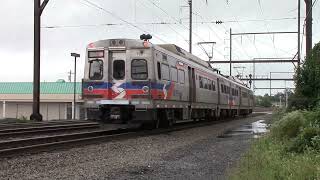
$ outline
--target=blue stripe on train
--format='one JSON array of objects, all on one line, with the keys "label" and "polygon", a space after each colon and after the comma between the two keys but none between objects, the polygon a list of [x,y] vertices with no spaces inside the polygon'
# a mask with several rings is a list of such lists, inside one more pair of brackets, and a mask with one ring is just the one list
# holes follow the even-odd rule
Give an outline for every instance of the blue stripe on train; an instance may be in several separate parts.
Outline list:
[{"label": "blue stripe on train", "polygon": [[[112,83],[106,82],[84,82],[83,84],[83,88],[87,88],[90,86],[91,86],[95,89],[108,89],[112,87]],[[128,83],[124,83],[119,86],[120,88],[129,89],[141,89],[145,86],[149,86],[149,82],[126,82]],[[164,84],[160,83],[151,83],[151,89],[163,90],[163,88]],[[169,90],[170,87],[172,83],[170,81],[166,86],[165,90]]]}]

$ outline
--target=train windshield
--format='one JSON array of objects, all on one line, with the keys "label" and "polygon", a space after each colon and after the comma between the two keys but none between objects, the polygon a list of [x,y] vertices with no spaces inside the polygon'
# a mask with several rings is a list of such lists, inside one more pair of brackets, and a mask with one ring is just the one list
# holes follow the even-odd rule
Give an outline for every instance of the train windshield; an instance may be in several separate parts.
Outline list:
[{"label": "train windshield", "polygon": [[131,68],[131,73],[132,73],[131,75],[132,79],[140,80],[144,80],[147,79],[148,75],[147,66],[147,61],[143,59],[134,59],[133,61],[132,59]]},{"label": "train windshield", "polygon": [[97,59],[89,61],[90,66],[89,69],[89,79],[94,80],[101,80],[103,77],[103,61],[99,59]]},{"label": "train windshield", "polygon": [[125,61],[123,60],[115,60],[113,63],[113,76],[116,80],[120,80],[124,78],[125,76]]}]

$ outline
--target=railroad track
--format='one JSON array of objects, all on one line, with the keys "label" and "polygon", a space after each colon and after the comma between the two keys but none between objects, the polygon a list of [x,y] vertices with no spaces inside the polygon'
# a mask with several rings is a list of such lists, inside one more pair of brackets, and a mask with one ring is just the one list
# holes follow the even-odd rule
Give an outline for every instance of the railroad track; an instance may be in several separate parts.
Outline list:
[{"label": "railroad track", "polygon": [[41,126],[23,126],[11,127],[4,129],[0,129],[0,138],[7,137],[12,137],[20,135],[31,135],[45,133],[59,132],[66,131],[76,130],[89,129],[98,128],[101,126],[97,123],[93,122],[85,122],[77,123],[73,122],[73,123],[53,124],[48,124]]},{"label": "railroad track", "polygon": [[[60,148],[73,147],[80,144],[82,145],[87,144],[99,143],[107,141],[132,138],[141,136],[154,135],[176,131],[178,131],[192,128],[204,126],[211,125],[223,122],[230,121],[230,120],[208,121],[188,122],[177,124],[170,128],[162,128],[151,130],[142,130],[139,128],[115,129],[113,130],[103,130],[103,129],[86,132],[82,132],[74,133],[59,135],[55,135],[43,137],[37,137],[4,141],[0,142],[0,156],[10,156],[18,154],[35,153],[41,151],[50,151],[52,147],[55,149]],[[235,119],[240,119],[239,117]]]},{"label": "railroad track", "polygon": [[92,121],[78,120],[62,120],[64,121],[58,120],[54,120],[52,121],[38,122],[34,122],[20,123],[14,122],[4,123],[0,123],[0,130],[2,129],[15,128],[24,127],[45,126],[57,124],[58,125],[66,124],[83,123],[87,123]]}]

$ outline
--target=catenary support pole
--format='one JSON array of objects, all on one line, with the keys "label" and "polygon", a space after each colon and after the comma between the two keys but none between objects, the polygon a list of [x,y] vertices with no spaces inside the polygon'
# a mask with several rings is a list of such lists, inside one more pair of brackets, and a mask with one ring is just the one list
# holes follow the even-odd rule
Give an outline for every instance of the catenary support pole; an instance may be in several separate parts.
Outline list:
[{"label": "catenary support pole", "polygon": [[40,28],[41,22],[41,15],[45,7],[49,1],[50,0],[44,0],[41,4],[41,0],[34,0],[34,64],[33,85],[33,111],[30,117],[30,119],[38,121],[42,121],[43,117],[40,113],[40,52],[41,32],[41,26]]},{"label": "catenary support pole", "polygon": [[300,37],[301,38],[300,34],[301,24],[300,17],[301,19],[300,15],[301,17],[301,0],[298,0],[298,69],[300,66],[301,56],[300,45],[301,41]]},{"label": "catenary support pole", "polygon": [[189,52],[192,53],[192,0],[188,0],[189,8]]},{"label": "catenary support pole", "polygon": [[229,61],[230,61],[229,69],[230,77],[232,74],[232,62],[231,64],[232,58],[232,30],[230,27],[230,46],[229,51],[230,49],[229,59],[230,57]]},{"label": "catenary support pole", "polygon": [[307,55],[311,52],[312,46],[312,0],[305,0],[306,6],[306,55]]},{"label": "catenary support pole", "polygon": [[33,112],[31,116],[30,115],[30,119],[38,121],[42,121],[42,116],[39,111],[40,109],[40,60],[40,0],[34,0],[34,65],[33,84]]}]

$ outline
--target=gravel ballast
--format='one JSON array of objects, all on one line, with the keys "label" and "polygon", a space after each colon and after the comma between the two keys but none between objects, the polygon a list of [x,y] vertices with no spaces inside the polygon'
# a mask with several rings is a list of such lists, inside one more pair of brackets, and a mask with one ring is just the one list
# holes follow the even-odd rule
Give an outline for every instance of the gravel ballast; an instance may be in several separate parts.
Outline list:
[{"label": "gravel ballast", "polygon": [[0,165],[0,179],[225,179],[229,169],[234,166],[241,156],[248,148],[252,140],[252,136],[236,136],[228,138],[216,138],[225,131],[239,126],[246,123],[256,121],[261,119],[268,120],[272,116],[268,114],[260,116],[225,122],[208,126],[167,133],[158,135],[147,136],[117,141],[106,142],[63,150],[47,152],[25,156],[19,156],[12,158],[1,158]]}]

